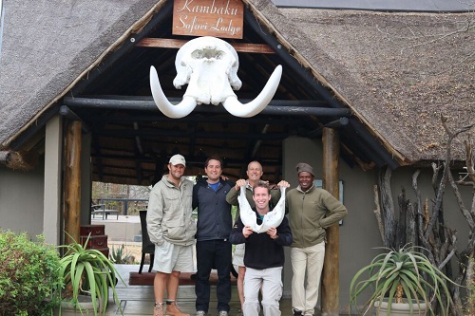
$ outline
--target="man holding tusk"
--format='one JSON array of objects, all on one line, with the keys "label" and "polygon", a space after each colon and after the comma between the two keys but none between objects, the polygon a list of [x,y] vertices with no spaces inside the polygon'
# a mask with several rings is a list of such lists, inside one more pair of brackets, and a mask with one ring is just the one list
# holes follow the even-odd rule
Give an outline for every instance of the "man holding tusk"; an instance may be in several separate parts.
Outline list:
[{"label": "man holding tusk", "polygon": [[[248,180],[242,179],[237,180],[233,190],[230,190],[226,197],[227,202],[233,205],[238,205],[238,196],[240,192],[240,187],[245,186],[246,190],[246,197],[251,207],[255,207],[255,203],[253,199],[252,189],[259,184],[262,183],[269,185],[268,181],[261,180],[263,173],[262,165],[257,161],[253,161],[248,164],[247,172]],[[236,246],[233,258],[233,265],[238,266],[238,275],[237,286],[242,310],[244,302],[244,279],[246,270],[244,263],[245,244],[238,244]],[[276,205],[281,197],[281,191],[273,188],[275,184],[270,191],[271,197],[270,205]],[[290,187],[289,183],[282,179],[277,186]]]},{"label": "man holding tusk", "polygon": [[[246,271],[244,283],[244,297],[243,314],[246,316],[258,316],[260,312],[259,295],[260,290],[262,287],[262,304],[264,316],[281,316],[279,304],[282,294],[282,283],[281,276],[285,258],[283,246],[289,246],[292,242],[292,236],[287,218],[285,216],[278,227],[271,227],[264,233],[258,234],[253,232],[250,226],[244,226],[243,222],[239,218],[230,235],[230,242],[234,244],[240,244],[245,243],[246,247],[244,258],[244,263],[246,267]],[[256,221],[258,225],[262,224],[262,220],[266,214],[270,211],[269,203],[271,199],[270,189],[265,183],[259,183],[253,189],[253,199],[255,206],[253,209],[256,215]]]}]

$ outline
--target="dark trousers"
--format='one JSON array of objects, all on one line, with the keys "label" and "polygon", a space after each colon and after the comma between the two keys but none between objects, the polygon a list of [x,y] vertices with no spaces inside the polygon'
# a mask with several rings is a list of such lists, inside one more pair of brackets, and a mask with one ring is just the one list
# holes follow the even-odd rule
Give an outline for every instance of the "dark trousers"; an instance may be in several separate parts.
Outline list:
[{"label": "dark trousers", "polygon": [[196,245],[197,257],[197,267],[195,291],[197,297],[196,302],[196,310],[208,312],[210,299],[210,286],[209,279],[212,268],[216,269],[218,274],[218,283],[216,291],[218,301],[217,310],[229,312],[229,304],[231,297],[230,267],[232,260],[232,244],[227,240],[210,240],[208,241],[198,241]]}]

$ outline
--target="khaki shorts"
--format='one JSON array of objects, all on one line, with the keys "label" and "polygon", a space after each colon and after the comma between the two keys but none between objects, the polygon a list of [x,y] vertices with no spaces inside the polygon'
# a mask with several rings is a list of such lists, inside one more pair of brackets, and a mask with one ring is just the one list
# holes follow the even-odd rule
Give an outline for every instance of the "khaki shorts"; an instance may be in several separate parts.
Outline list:
[{"label": "khaki shorts", "polygon": [[244,267],[244,261],[243,263],[245,251],[245,243],[236,245],[233,256],[232,264],[235,266],[240,267]]},{"label": "khaki shorts", "polygon": [[194,265],[193,250],[193,245],[187,246],[182,246],[173,244],[165,240],[162,245],[155,245],[155,249],[154,270],[160,272],[169,274],[173,271],[188,272],[195,273]]}]

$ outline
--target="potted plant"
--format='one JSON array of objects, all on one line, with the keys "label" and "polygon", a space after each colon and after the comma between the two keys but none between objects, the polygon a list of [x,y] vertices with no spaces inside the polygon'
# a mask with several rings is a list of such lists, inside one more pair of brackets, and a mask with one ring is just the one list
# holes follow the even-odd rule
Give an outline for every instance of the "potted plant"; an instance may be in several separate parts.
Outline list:
[{"label": "potted plant", "polygon": [[[117,279],[119,279],[125,284],[123,280],[111,261],[103,253],[96,249],[87,249],[85,245],[87,245],[89,240],[90,235],[83,245],[76,242],[61,247],[66,248],[66,253],[60,260],[60,275],[64,283],[61,293],[62,299],[62,303],[59,309],[59,315],[65,315],[65,309],[71,309],[79,314],[92,315],[103,315],[106,311],[108,303],[109,293],[109,287],[111,288],[113,301],[120,307],[120,302],[116,290]],[[65,307],[70,305],[70,308]]]},{"label": "potted plant", "polygon": [[56,247],[45,243],[43,234],[36,236],[36,240],[32,240],[26,233],[16,233],[9,231],[4,231],[0,230],[0,315],[45,315],[50,313],[59,303],[59,299],[55,295],[55,291],[61,284],[61,279],[59,275],[59,256]]},{"label": "potted plant", "polygon": [[[350,284],[350,305],[355,305],[358,310],[358,298],[369,290],[369,297],[363,306],[362,315],[366,314],[374,307],[379,315],[424,315],[428,312],[435,316],[434,306],[439,305],[441,315],[448,315],[449,309],[453,303],[450,294],[447,283],[455,284],[443,273],[437,267],[433,266],[427,256],[415,247],[406,246],[398,250],[383,248],[387,251],[377,255],[370,264],[360,269],[353,277]],[[399,307],[405,310],[398,314]]]}]

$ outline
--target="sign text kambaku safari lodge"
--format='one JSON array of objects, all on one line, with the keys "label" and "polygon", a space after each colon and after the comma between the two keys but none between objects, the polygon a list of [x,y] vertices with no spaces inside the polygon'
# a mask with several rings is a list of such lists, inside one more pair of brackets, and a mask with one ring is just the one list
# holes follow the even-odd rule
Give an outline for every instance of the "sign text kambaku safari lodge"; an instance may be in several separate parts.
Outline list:
[{"label": "sign text kambaku safari lodge", "polygon": [[209,35],[224,38],[235,38],[242,39],[243,33],[243,14],[244,10],[242,1],[238,0],[175,0],[174,4],[173,23],[173,34],[177,35],[200,36]]}]

